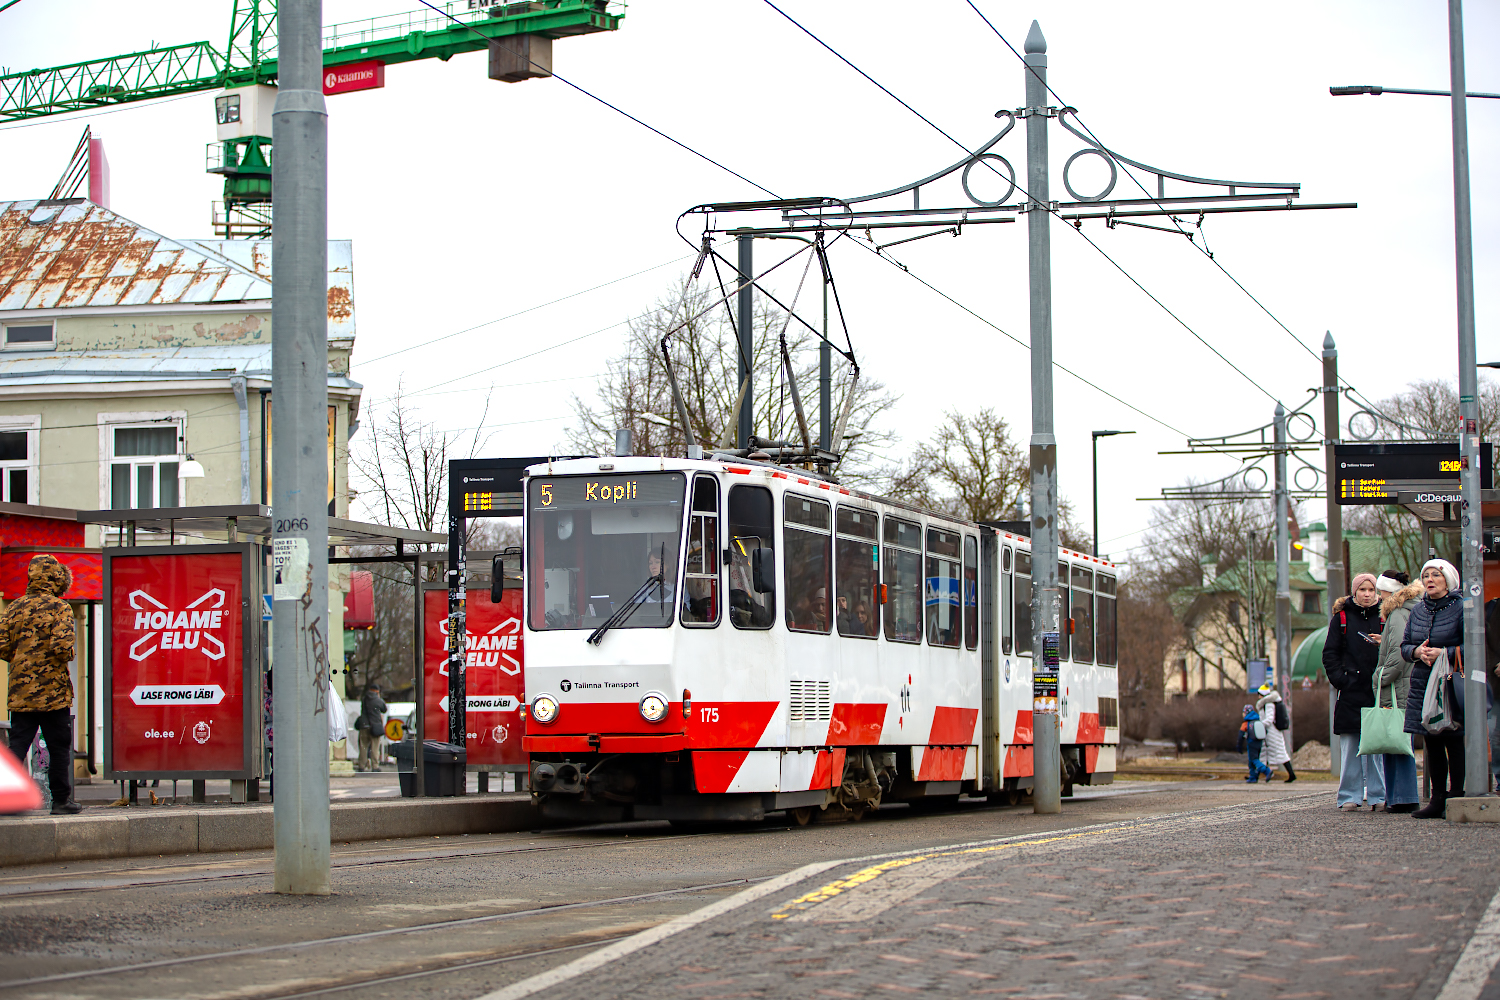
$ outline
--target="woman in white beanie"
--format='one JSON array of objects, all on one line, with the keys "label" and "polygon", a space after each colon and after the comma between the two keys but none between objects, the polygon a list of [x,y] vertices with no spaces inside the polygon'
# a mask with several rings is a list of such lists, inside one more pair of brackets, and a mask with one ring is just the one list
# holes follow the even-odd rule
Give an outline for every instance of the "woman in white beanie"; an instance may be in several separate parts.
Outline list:
[{"label": "woman in white beanie", "polygon": [[1441,652],[1446,651],[1450,661],[1456,668],[1463,639],[1463,612],[1458,571],[1449,561],[1433,558],[1423,565],[1420,578],[1424,591],[1423,599],[1412,609],[1403,635],[1401,651],[1404,658],[1413,662],[1409,693],[1406,701],[1405,732],[1423,735],[1431,769],[1431,799],[1428,805],[1412,813],[1417,818],[1444,817],[1447,797],[1463,797],[1465,773],[1463,729],[1448,730],[1437,734],[1427,733],[1422,723],[1423,702],[1433,665]]},{"label": "woman in white beanie", "polygon": [[[1377,588],[1382,594],[1381,612],[1385,620],[1374,683],[1379,706],[1406,710],[1413,664],[1402,656],[1401,645],[1411,612],[1424,596],[1421,583],[1408,583],[1408,574],[1389,568],[1377,580]],[[1414,812],[1420,804],[1416,765],[1413,756],[1401,754],[1383,754],[1381,758],[1387,793],[1385,811],[1396,813]]]},{"label": "woman in white beanie", "polygon": [[1259,698],[1256,703],[1255,708],[1261,719],[1266,722],[1266,734],[1261,759],[1273,772],[1277,766],[1284,766],[1287,773],[1286,783],[1297,780],[1282,728],[1277,723],[1277,715],[1288,716],[1287,710],[1283,707],[1279,714],[1275,709],[1284,701],[1271,682],[1267,682],[1258,689]]}]

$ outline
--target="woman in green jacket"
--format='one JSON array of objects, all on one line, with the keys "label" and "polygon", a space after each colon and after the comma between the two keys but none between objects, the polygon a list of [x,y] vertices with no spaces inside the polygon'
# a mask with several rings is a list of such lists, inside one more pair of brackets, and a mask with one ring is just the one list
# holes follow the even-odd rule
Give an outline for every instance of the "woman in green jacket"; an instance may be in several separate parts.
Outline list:
[{"label": "woman in green jacket", "polygon": [[[1397,570],[1386,570],[1377,580],[1376,585],[1382,596],[1381,611],[1385,624],[1373,679],[1380,707],[1394,707],[1404,711],[1410,687],[1410,678],[1413,664],[1402,656],[1401,643],[1411,611],[1422,600],[1423,588],[1420,583],[1410,584],[1408,574]],[[1386,754],[1382,756],[1386,787],[1385,812],[1409,813],[1417,810],[1419,799],[1415,757],[1398,754]]]}]

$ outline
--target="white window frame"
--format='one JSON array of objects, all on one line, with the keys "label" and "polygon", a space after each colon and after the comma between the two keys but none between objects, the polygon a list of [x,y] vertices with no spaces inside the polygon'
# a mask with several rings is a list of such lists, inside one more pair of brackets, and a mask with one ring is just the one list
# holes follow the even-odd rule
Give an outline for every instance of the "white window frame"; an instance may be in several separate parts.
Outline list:
[{"label": "white window frame", "polygon": [[[114,430],[131,428],[174,426],[177,432],[176,456],[156,456],[151,459],[158,465],[163,461],[177,461],[179,469],[177,480],[179,506],[187,505],[186,483],[180,474],[182,465],[186,460],[184,445],[187,412],[183,410],[168,411],[142,411],[107,413],[101,412],[97,416],[100,437],[99,510],[112,509],[112,466],[117,463],[114,451]],[[143,464],[144,456],[130,456],[119,459],[135,465]],[[157,499],[160,491],[160,469],[156,475]],[[131,489],[135,492],[135,478],[132,472]]]},{"label": "white window frame", "polygon": [[[0,321],[0,350],[9,351],[50,351],[56,349],[56,319],[30,319],[13,319]],[[11,327],[34,326],[44,326],[51,327],[52,334],[50,340],[13,344],[9,343],[7,330]]]},{"label": "white window frame", "polygon": [[[41,427],[41,415],[0,415],[0,431],[27,431],[27,457],[23,460],[0,461],[0,496],[13,503],[40,504],[39,465],[39,431]],[[20,499],[8,498],[9,470],[23,467],[27,472],[27,496]]]}]

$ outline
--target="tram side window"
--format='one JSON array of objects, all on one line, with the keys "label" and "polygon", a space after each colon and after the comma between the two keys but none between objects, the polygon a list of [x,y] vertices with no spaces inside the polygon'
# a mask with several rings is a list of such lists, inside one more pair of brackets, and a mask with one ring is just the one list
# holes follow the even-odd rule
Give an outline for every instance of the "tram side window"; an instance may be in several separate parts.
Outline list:
[{"label": "tram side window", "polygon": [[1016,630],[1016,655],[1033,655],[1033,639],[1031,605],[1032,590],[1031,579],[1031,553],[1017,550],[1015,557],[1014,596],[1013,606],[1015,610]]},{"label": "tram side window", "polygon": [[[1058,567],[1058,584],[1060,604],[1060,616],[1064,619],[1071,618],[1069,583],[1069,573],[1070,569],[1067,563],[1059,560]],[[1060,635],[1059,652],[1060,660],[1066,661],[1071,659],[1071,638],[1068,627],[1067,622],[1063,620],[1060,624]]]},{"label": "tram side window", "polygon": [[926,617],[926,632],[929,645],[958,648],[962,626],[961,597],[961,557],[962,535],[953,531],[930,528],[927,532],[927,551],[924,602]]},{"label": "tram side window", "polygon": [[827,595],[830,584],[830,504],[789,493],[784,497],[784,548],[786,625],[791,630],[828,634],[830,630]]},{"label": "tram side window", "polygon": [[1097,577],[1096,592],[1096,644],[1097,662],[1103,666],[1113,666],[1117,664],[1117,624],[1116,579],[1101,573]]},{"label": "tram side window", "polygon": [[899,642],[920,642],[922,634],[923,593],[922,564],[922,532],[919,524],[888,517],[884,521],[884,543],[885,547],[883,568],[887,600],[884,611],[884,626],[886,639]]},{"label": "tram side window", "polygon": [[1075,565],[1072,569],[1072,583],[1071,616],[1076,624],[1073,639],[1073,661],[1080,663],[1093,662],[1095,649],[1093,593],[1093,572],[1086,568]]},{"label": "tram side window", "polygon": [[776,617],[774,558],[774,504],[771,491],[763,487],[738,485],[729,490],[728,519],[729,537],[729,617],[736,627],[750,629],[770,629]]},{"label": "tram side window", "polygon": [[720,554],[718,538],[718,483],[713,476],[699,476],[694,480],[692,511],[687,545],[682,620],[685,625],[714,625],[719,619]]},{"label": "tram side window", "polygon": [[837,605],[835,613],[839,634],[845,636],[874,638],[878,637],[878,615],[879,603],[877,590],[879,582],[878,549],[878,515],[871,511],[839,505],[836,516],[836,561]]},{"label": "tram side window", "polygon": [[1001,644],[1002,654],[1011,655],[1015,621],[1012,591],[1012,550],[1010,546],[1003,546],[1001,581]]},{"label": "tram side window", "polygon": [[971,651],[977,648],[979,639],[978,550],[977,538],[964,537],[963,595],[965,647]]}]

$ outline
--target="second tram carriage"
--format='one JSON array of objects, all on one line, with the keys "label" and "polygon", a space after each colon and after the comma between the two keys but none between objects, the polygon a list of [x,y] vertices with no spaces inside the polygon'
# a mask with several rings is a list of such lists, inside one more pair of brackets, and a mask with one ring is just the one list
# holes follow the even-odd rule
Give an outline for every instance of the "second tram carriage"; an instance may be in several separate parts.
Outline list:
[{"label": "second tram carriage", "polygon": [[[1017,797],[1032,783],[1031,551],[1026,536],[865,495],[786,468],[748,461],[617,458],[560,461],[528,468],[525,483],[525,738],[534,795],[547,816],[580,819],[752,820],[782,809],[804,823],[816,818],[855,818],[885,801],[943,802],[964,794]],[[1118,739],[1115,569],[1110,563],[1064,549],[1058,566],[1066,616],[1058,691],[1065,784],[1110,782]]]}]

